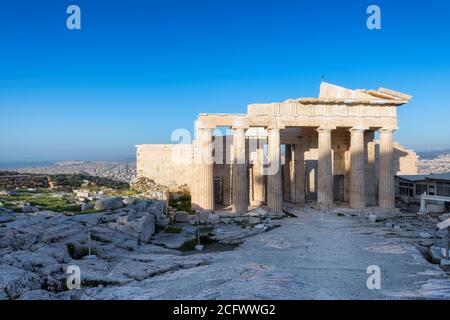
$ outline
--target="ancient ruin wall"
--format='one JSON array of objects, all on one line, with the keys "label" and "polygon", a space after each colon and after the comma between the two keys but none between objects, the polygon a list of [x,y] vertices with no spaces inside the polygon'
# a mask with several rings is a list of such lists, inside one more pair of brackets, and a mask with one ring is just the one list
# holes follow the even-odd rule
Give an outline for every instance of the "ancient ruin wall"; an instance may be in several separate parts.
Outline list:
[{"label": "ancient ruin wall", "polygon": [[418,157],[416,153],[412,150],[404,148],[403,146],[398,143],[394,143],[394,158],[396,159],[395,163],[399,165],[395,167],[396,171],[396,175],[414,175],[418,174],[418,170],[417,166],[418,162]]},{"label": "ancient ruin wall", "polygon": [[147,144],[145,145],[137,145],[137,177],[145,177],[153,180],[159,184],[171,187],[172,186],[190,185],[193,160],[193,148],[191,144]]}]

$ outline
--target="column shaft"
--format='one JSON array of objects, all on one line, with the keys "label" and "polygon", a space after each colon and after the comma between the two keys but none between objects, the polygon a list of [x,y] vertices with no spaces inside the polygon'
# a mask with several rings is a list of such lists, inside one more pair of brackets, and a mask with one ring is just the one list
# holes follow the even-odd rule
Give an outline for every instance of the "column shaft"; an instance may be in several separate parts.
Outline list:
[{"label": "column shaft", "polygon": [[280,128],[268,129],[268,149],[270,165],[267,169],[268,181],[267,200],[267,204],[269,208],[275,211],[280,212],[282,211],[282,188],[281,169],[280,146]]},{"label": "column shaft", "polygon": [[331,129],[327,128],[318,128],[318,171],[317,196],[319,208],[320,210],[325,211],[329,210],[331,208],[333,201],[333,187],[332,164],[331,137]]},{"label": "column shaft", "polygon": [[375,171],[375,152],[374,131],[365,131],[365,164],[366,162],[365,178],[366,184],[365,182],[366,204],[368,206],[376,206],[376,189],[377,191],[376,180],[377,182]]},{"label": "column shaft", "polygon": [[350,207],[356,209],[363,209],[365,206],[365,167],[364,136],[364,129],[351,129],[350,163]]},{"label": "column shaft", "polygon": [[198,204],[200,210],[210,212],[214,210],[213,163],[214,163],[213,156],[213,150],[212,129],[198,129],[197,134],[198,146],[198,153],[200,157],[198,165],[198,186],[196,195]]},{"label": "column shaft", "polygon": [[379,206],[382,208],[391,209],[395,208],[395,191],[393,167],[393,129],[381,129],[379,132],[379,146],[380,150],[379,159]]},{"label": "column shaft", "polygon": [[246,143],[245,130],[241,128],[233,128],[233,153],[234,157],[233,166],[233,212],[235,213],[242,214],[248,212],[248,175],[246,157]]},{"label": "column shaft", "polygon": [[283,198],[286,202],[291,200],[290,194],[291,196],[291,168],[292,152],[291,145],[286,143],[285,148],[285,163],[283,167]]},{"label": "column shaft", "polygon": [[263,146],[266,139],[258,139],[258,144],[254,161],[253,166],[253,180],[254,200],[254,204],[259,205],[264,204],[264,151]]},{"label": "column shaft", "polygon": [[305,200],[305,175],[304,152],[304,148],[303,141],[298,142],[300,143],[294,145],[293,150],[293,177],[294,183],[290,186],[292,186],[291,193],[291,200],[295,203],[303,203]]}]

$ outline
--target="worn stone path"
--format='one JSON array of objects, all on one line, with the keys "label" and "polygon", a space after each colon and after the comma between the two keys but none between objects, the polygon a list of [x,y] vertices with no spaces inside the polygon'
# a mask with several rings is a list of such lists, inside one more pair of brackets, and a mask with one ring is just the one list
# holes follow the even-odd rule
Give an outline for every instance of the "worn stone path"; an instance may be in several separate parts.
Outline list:
[{"label": "worn stone path", "polygon": [[[450,280],[440,268],[425,261],[416,249],[399,238],[385,237],[386,229],[379,224],[371,224],[362,218],[328,214],[299,212],[298,217],[280,220],[280,227],[266,233],[260,234],[248,239],[234,251],[199,254],[209,256],[211,260],[210,264],[162,275],[119,287],[91,288],[83,292],[82,299],[332,299],[365,299],[450,298]],[[370,265],[378,265],[381,269],[381,290],[369,290],[365,284],[369,275],[365,272]]]}]

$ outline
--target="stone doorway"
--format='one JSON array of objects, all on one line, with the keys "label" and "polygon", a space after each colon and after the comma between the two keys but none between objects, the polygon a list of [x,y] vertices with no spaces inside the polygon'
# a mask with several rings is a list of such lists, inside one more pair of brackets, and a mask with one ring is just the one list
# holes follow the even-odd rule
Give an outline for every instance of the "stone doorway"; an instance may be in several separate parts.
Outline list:
[{"label": "stone doorway", "polygon": [[224,179],[221,177],[215,177],[214,180],[214,200],[215,204],[222,205],[223,205],[224,201],[223,200],[223,191]]},{"label": "stone doorway", "polygon": [[317,193],[318,165],[318,161],[316,160],[306,160],[305,163],[305,167],[306,173],[305,177],[306,181],[306,200],[313,201],[317,201]]},{"label": "stone doorway", "polygon": [[344,186],[345,176],[343,175],[334,175],[333,182],[333,188],[334,200],[337,201],[343,202],[345,201],[345,197],[344,195],[345,191]]}]

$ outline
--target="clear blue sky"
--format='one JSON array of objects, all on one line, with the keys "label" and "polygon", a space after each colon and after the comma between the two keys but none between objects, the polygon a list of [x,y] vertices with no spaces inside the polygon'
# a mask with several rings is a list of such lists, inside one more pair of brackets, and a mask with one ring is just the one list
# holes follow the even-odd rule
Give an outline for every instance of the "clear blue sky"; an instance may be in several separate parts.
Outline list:
[{"label": "clear blue sky", "polygon": [[[399,129],[395,138],[403,144],[418,150],[450,148],[450,2],[446,0],[409,1],[321,0],[308,1],[182,0],[141,1],[87,0],[1,0],[0,8],[0,162],[78,159],[120,159],[134,157],[136,143],[169,143],[172,130],[178,128],[192,129],[194,120],[199,112],[245,113],[247,103],[270,102],[305,96],[316,96],[322,75],[327,81],[352,88],[376,88],[382,86],[414,95],[414,100],[399,110]],[[80,5],[82,13],[82,31],[69,31],[66,27],[66,7],[71,4]],[[371,4],[378,4],[382,11],[382,29],[374,32],[366,28],[366,8]]]}]

